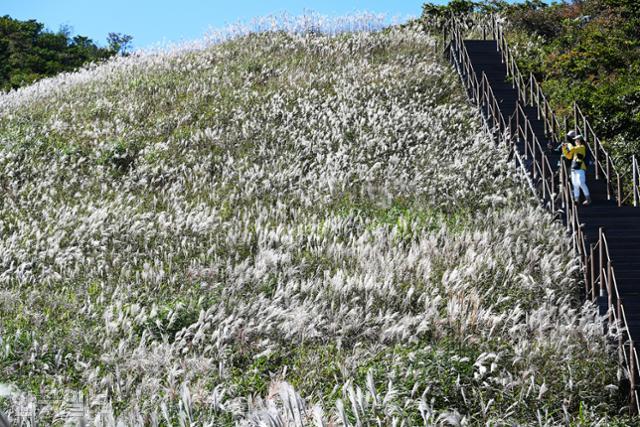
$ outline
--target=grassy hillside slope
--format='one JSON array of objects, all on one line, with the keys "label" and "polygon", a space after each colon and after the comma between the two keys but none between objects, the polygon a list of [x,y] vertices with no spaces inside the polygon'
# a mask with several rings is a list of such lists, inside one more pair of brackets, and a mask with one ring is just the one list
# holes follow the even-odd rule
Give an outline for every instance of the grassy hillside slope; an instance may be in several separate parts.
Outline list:
[{"label": "grassy hillside slope", "polygon": [[[89,398],[93,420],[132,425],[303,425],[328,423],[360,425],[479,424],[499,425],[613,422],[618,409],[616,358],[610,355],[592,306],[580,307],[569,242],[560,226],[532,200],[527,188],[515,176],[504,150],[496,149],[461,92],[455,73],[436,56],[433,39],[414,28],[340,35],[270,33],[246,36],[201,50],[187,50],[115,60],[101,67],[52,79],[0,98],[0,289],[0,378],[12,391],[0,404],[11,416],[25,407],[28,394],[58,399],[68,390],[81,390]],[[54,403],[41,417],[62,416],[65,407]]]}]

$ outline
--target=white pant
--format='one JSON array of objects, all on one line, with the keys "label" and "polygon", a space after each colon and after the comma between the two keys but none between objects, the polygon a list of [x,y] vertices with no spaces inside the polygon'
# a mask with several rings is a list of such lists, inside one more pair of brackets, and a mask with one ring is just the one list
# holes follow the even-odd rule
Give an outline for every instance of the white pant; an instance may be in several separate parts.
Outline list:
[{"label": "white pant", "polygon": [[586,183],[586,175],[584,170],[580,169],[577,170],[573,169],[571,171],[571,179],[573,187],[573,192],[574,200],[579,200],[580,194],[581,189],[587,199],[590,195],[589,190]]}]

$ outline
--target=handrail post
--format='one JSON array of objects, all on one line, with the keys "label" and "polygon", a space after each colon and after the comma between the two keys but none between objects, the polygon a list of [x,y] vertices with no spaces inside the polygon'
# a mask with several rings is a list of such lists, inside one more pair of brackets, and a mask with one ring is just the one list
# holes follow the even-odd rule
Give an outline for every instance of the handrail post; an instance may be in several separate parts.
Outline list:
[{"label": "handrail post", "polygon": [[599,140],[595,139],[593,144],[594,148],[595,166],[595,179],[600,179],[600,167],[599,156],[600,158],[599,151]]},{"label": "handrail post", "polygon": [[622,193],[621,182],[621,178],[619,174],[616,175],[617,183],[617,203],[618,207],[621,207],[622,205]]},{"label": "handrail post", "polygon": [[611,324],[612,320],[613,297],[612,268],[612,263],[607,254],[607,283],[608,299],[609,321]]},{"label": "handrail post", "polygon": [[516,106],[516,126],[517,132],[516,130],[517,137],[518,138],[516,138],[519,143],[520,140],[520,131],[519,133],[520,125],[520,109],[517,103]]},{"label": "handrail post", "polygon": [[630,392],[630,411],[634,411],[635,406],[637,403],[635,398],[636,382],[636,360],[634,356],[634,344],[633,339],[629,335],[629,370]]},{"label": "handrail post", "polygon": [[565,201],[566,197],[566,193],[564,185],[564,171],[562,166],[562,162],[561,161],[559,173],[558,190],[558,194],[560,194],[560,199],[562,208],[566,209]]},{"label": "handrail post", "polygon": [[619,363],[622,367],[624,364],[625,354],[624,339],[622,331],[625,327],[625,322],[622,313],[622,306],[621,301],[619,298],[616,303],[616,316],[617,320],[616,325],[616,334],[618,338],[618,347]]},{"label": "handrail post", "polygon": [[610,160],[608,155],[605,155],[606,163],[606,171],[607,191],[607,200],[611,200],[611,190],[610,169]]},{"label": "handrail post", "polygon": [[616,303],[616,311],[617,323],[616,328],[618,329],[619,344],[619,348],[623,348],[622,338],[622,334],[619,331],[625,327],[624,322],[624,320],[622,316],[622,303],[621,298],[617,298]]},{"label": "handrail post", "polygon": [[556,209],[555,184],[555,175],[552,170],[551,167],[549,171],[551,175],[550,181],[550,185],[549,192],[550,190],[551,209],[554,214],[556,213]]},{"label": "handrail post", "polygon": [[540,120],[541,118],[540,98],[540,89],[539,85],[536,85],[536,95],[537,113],[537,119]]},{"label": "handrail post", "polygon": [[566,166],[565,166],[563,162],[562,167],[566,169],[563,171],[564,175],[562,178],[564,182],[564,198],[565,208],[567,212],[566,216],[567,218],[567,227],[568,229],[570,210],[571,212],[571,206],[573,206],[573,196],[571,193],[571,186]]},{"label": "handrail post", "polygon": [[638,183],[637,176],[638,172],[637,167],[637,161],[635,155],[633,155],[632,158],[632,173],[633,189],[634,207],[637,207],[638,203]]},{"label": "handrail post", "polygon": [[574,205],[573,213],[574,225],[574,230],[575,234],[574,238],[576,246],[576,251],[581,261],[583,260],[581,251],[580,240],[580,225],[577,210]]},{"label": "handrail post", "polygon": [[523,114],[524,128],[525,154],[525,158],[528,158],[529,147],[528,128],[526,121],[526,117],[523,111]]},{"label": "handrail post", "polygon": [[509,74],[511,77],[511,89],[515,89],[516,87],[516,79],[514,78],[513,63],[513,59],[511,56],[507,55],[507,60],[509,63]]},{"label": "handrail post", "polygon": [[566,211],[565,198],[566,200],[566,193],[565,188],[563,184],[564,180],[564,173],[562,168],[562,164],[561,163],[559,174],[558,189],[558,193],[560,196],[561,207]]},{"label": "handrail post", "polygon": [[543,194],[543,200],[546,199],[546,184],[545,186],[546,180],[546,169],[544,166],[544,152],[540,152],[540,164],[542,165],[541,170],[542,168],[542,178],[543,186],[542,184]]},{"label": "handrail post", "polygon": [[590,244],[590,258],[589,256],[590,261],[589,264],[590,270],[591,300],[594,301],[596,300],[595,289],[595,271],[594,248],[594,244]]},{"label": "handrail post", "polygon": [[494,13],[491,17],[492,18],[491,20],[493,32],[494,37],[496,40],[498,39],[496,31],[497,27],[496,15],[495,17]]},{"label": "handrail post", "polygon": [[[590,258],[590,253],[587,249],[581,258],[581,262],[584,267],[583,271],[583,275],[585,292],[585,297],[588,301],[590,293],[590,269],[589,262]],[[581,239],[583,244],[585,239]]]},{"label": "handrail post", "polygon": [[602,274],[604,261],[603,242],[603,227],[599,227],[598,234],[598,239],[599,261],[599,273],[600,297],[604,297],[604,278]]},{"label": "handrail post", "polygon": [[631,393],[631,404],[629,410],[633,413],[635,408],[638,403],[636,400],[636,372],[638,367],[636,365],[636,358],[632,356],[635,351],[633,344],[633,338],[629,337],[629,386]]}]

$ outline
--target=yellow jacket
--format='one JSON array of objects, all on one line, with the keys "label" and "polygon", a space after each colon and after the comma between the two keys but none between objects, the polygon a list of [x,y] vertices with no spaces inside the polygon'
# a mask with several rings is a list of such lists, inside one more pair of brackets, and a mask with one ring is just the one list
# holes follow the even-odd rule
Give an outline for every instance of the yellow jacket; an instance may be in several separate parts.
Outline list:
[{"label": "yellow jacket", "polygon": [[562,147],[562,152],[565,157],[570,160],[574,160],[575,157],[581,158],[580,167],[582,170],[586,170],[587,166],[585,161],[586,157],[586,145],[577,145],[567,149],[567,145]]}]

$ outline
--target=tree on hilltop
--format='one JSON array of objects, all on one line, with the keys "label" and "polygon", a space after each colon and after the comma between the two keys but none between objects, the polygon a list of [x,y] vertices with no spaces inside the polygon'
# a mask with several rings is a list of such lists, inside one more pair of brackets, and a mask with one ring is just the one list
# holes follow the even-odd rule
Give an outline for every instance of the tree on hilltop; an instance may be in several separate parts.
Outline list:
[{"label": "tree on hilltop", "polygon": [[110,32],[107,37],[108,44],[111,51],[117,53],[124,55],[128,54],[131,48],[131,44],[133,37],[129,35],[118,33]]},{"label": "tree on hilltop", "polygon": [[81,35],[72,36],[70,26],[62,26],[58,32],[53,32],[46,30],[43,24],[33,20],[21,21],[6,15],[0,18],[0,90],[8,90],[30,84],[42,78],[52,76],[61,72],[72,71],[89,62],[101,61],[117,54],[126,54],[131,48],[132,37],[126,34],[110,33],[107,39],[109,47],[100,47],[89,38]]}]

